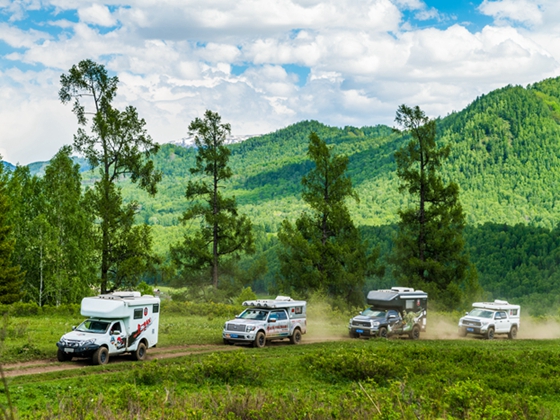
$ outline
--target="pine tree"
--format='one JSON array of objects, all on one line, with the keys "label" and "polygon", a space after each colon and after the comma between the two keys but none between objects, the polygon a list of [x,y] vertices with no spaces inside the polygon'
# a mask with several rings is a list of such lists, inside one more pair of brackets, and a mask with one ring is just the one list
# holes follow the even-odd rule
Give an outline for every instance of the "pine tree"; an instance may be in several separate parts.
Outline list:
[{"label": "pine tree", "polygon": [[[97,247],[101,255],[100,274],[100,283],[101,293],[106,293],[110,280],[116,289],[124,284],[134,284],[135,278],[141,270],[151,264],[151,240],[148,227],[133,227],[137,203],[123,203],[120,189],[116,183],[125,176],[152,195],[157,193],[157,184],[161,179],[161,172],[154,169],[150,156],[158,151],[159,146],[152,141],[145,128],[145,121],[139,117],[135,108],[129,105],[123,112],[111,106],[117,91],[118,77],[108,77],[106,69],[90,60],[84,60],[69,70],[68,74],[61,75],[61,87],[59,97],[63,104],[73,101],[73,110],[80,125],[86,126],[88,113],[93,115],[91,122],[91,134],[80,128],[74,138],[74,149],[84,155],[93,169],[99,168],[100,178],[86,196],[94,213],[100,219]],[[93,108],[87,112],[84,103],[88,98]]]},{"label": "pine tree", "polygon": [[186,198],[191,202],[191,206],[183,215],[183,222],[187,223],[196,220],[200,220],[200,228],[193,233],[186,233],[183,243],[170,247],[175,263],[182,269],[182,277],[191,283],[204,283],[206,276],[203,270],[210,269],[213,288],[219,287],[220,270],[226,265],[237,259],[241,253],[254,253],[254,240],[251,221],[244,215],[238,215],[235,197],[225,197],[221,192],[225,187],[225,182],[232,177],[232,171],[228,164],[231,152],[225,145],[226,137],[231,131],[230,124],[222,124],[220,115],[207,109],[203,119],[195,118],[189,126],[189,134],[194,136],[197,153],[195,166],[190,169],[190,173],[200,178],[187,183]]},{"label": "pine tree", "polygon": [[280,270],[282,277],[281,286],[285,291],[293,290],[297,293],[306,296],[315,291],[322,291],[333,299],[342,299],[346,306],[357,306],[363,304],[363,291],[366,275],[371,273],[378,254],[367,255],[367,243],[362,241],[358,230],[354,225],[345,202],[348,198],[359,199],[353,188],[351,179],[345,175],[348,164],[348,157],[336,155],[316,133],[312,132],[309,137],[308,155],[315,166],[302,180],[303,191],[302,198],[311,209],[299,217],[294,225],[287,220],[282,222],[278,235],[281,246],[278,255],[281,265]]},{"label": "pine tree", "polygon": [[425,290],[441,305],[448,308],[454,308],[460,301],[463,289],[468,288],[470,294],[476,286],[476,272],[470,264],[468,256],[464,248],[463,230],[465,226],[465,219],[459,197],[459,189],[457,183],[451,182],[445,185],[441,176],[442,162],[449,156],[450,146],[438,147],[436,143],[436,125],[434,120],[430,120],[418,106],[410,108],[402,104],[397,110],[396,121],[411,137],[410,141],[395,153],[397,168],[397,174],[400,179],[399,192],[409,194],[411,206],[399,210],[400,223],[392,261],[395,266],[394,275],[399,284]]},{"label": "pine tree", "polygon": [[23,284],[23,274],[20,270],[19,266],[13,264],[12,255],[14,251],[15,241],[12,232],[12,227],[9,220],[10,205],[9,196],[6,190],[6,175],[4,172],[4,165],[0,157],[0,303],[5,304],[13,303],[19,301],[23,296],[22,286]]}]

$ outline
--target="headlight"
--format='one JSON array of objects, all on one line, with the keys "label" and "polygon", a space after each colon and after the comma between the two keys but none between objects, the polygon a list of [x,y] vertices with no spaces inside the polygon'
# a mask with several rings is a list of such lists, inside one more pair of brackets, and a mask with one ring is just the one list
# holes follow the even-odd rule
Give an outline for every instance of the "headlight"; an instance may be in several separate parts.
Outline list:
[{"label": "headlight", "polygon": [[84,346],[90,344],[94,344],[96,340],[97,339],[93,338],[91,339],[85,340],[80,343],[81,346]]},{"label": "headlight", "polygon": [[377,327],[381,324],[379,322],[375,321],[371,324],[373,324],[373,327]]},{"label": "headlight", "polygon": [[256,328],[256,326],[247,325],[246,328],[246,332],[251,332],[255,330]]}]

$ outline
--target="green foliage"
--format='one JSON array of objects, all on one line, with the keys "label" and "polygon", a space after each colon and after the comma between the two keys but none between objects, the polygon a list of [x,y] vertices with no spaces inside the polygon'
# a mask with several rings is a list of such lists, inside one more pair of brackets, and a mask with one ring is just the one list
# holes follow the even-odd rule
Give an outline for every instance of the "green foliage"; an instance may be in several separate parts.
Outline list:
[{"label": "green foliage", "polygon": [[244,301],[255,300],[257,299],[257,296],[250,287],[245,287],[241,292],[235,299],[234,301],[235,305],[241,306]]},{"label": "green foliage", "polygon": [[[117,76],[109,77],[103,65],[97,64],[90,60],[82,60],[78,65],[74,65],[67,74],[61,75],[59,97],[63,104],[73,101],[73,111],[80,125],[84,126],[88,123],[86,114],[93,114],[90,131],[90,135],[80,127],[74,138],[74,149],[84,155],[93,170],[99,168],[99,179],[94,182],[94,188],[89,190],[86,197],[90,205],[89,211],[99,220],[96,247],[101,256],[100,271],[101,276],[100,285],[102,294],[108,290],[110,280],[114,287],[134,283],[139,271],[146,271],[151,262],[151,246],[150,231],[148,227],[132,227],[137,204],[132,202],[123,206],[120,188],[115,185],[121,178],[128,177],[151,195],[155,195],[157,183],[161,180],[161,172],[155,169],[150,156],[158,151],[159,146],[152,141],[145,128],[145,121],[139,117],[135,108],[129,105],[123,112],[111,106],[117,90],[118,80]],[[86,112],[85,98],[90,98],[93,109]]]},{"label": "green foliage", "polygon": [[411,198],[411,204],[398,212],[400,217],[398,234],[395,240],[395,251],[393,259],[397,283],[424,290],[441,305],[448,308],[456,307],[461,301],[461,287],[468,288],[471,294],[475,294],[477,287],[475,270],[471,270],[468,256],[464,250],[463,230],[465,226],[465,219],[459,199],[459,189],[457,183],[451,182],[445,185],[442,179],[441,169],[443,161],[449,157],[450,145],[438,148],[436,144],[436,122],[429,119],[419,107],[412,108],[402,105],[398,108],[396,121],[412,136],[408,144],[396,152],[397,174],[400,180],[399,191],[407,193]]},{"label": "green foliage", "polygon": [[[191,201],[190,208],[182,215],[185,223],[198,219],[201,227],[192,234],[187,233],[182,244],[171,246],[171,252],[173,259],[182,272],[182,278],[191,283],[203,284],[206,270],[210,270],[213,288],[218,289],[220,272],[225,264],[239,258],[242,253],[254,253],[254,241],[251,221],[244,215],[238,215],[235,197],[224,197],[220,190],[225,187],[225,182],[231,178],[233,173],[228,163],[231,152],[225,145],[226,136],[231,130],[229,124],[222,124],[220,115],[207,109],[203,119],[197,118],[189,124],[189,133],[194,135],[197,152],[195,166],[190,169],[191,174],[201,176],[197,181],[188,180],[186,198]],[[196,276],[191,275],[192,270]]]},{"label": "green foliage", "polygon": [[283,278],[280,287],[286,291],[294,290],[298,294],[308,297],[313,291],[324,291],[331,299],[341,298],[348,306],[356,306],[362,304],[363,300],[362,290],[366,276],[375,262],[376,255],[370,256],[366,254],[367,244],[362,241],[358,230],[354,225],[345,202],[349,198],[357,199],[350,179],[346,174],[348,157],[335,155],[323,140],[315,133],[310,133],[308,155],[315,166],[302,179],[303,191],[301,196],[310,209],[302,214],[296,221],[295,226],[288,220],[284,220],[278,233],[278,238],[282,246],[279,250],[280,272]]},{"label": "green foliage", "polygon": [[4,172],[4,166],[0,164],[0,304],[8,304],[18,301],[23,295],[22,291],[23,277],[24,273],[20,272],[20,266],[12,264],[12,255],[14,251],[15,242],[12,235],[12,227],[9,216],[10,208],[10,198],[7,191],[7,183],[6,176]]}]

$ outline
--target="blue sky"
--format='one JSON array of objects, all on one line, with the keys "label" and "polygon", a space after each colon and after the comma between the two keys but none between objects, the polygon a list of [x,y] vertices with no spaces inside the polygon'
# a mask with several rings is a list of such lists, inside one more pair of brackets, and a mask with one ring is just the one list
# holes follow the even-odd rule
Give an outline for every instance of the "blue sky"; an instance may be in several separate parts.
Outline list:
[{"label": "blue sky", "polygon": [[116,106],[135,105],[153,138],[160,143],[186,138],[188,123],[208,109],[219,112],[236,135],[264,134],[308,118],[334,126],[392,124],[399,104],[418,105],[434,118],[463,108],[480,95],[509,84],[524,85],[560,75],[560,2],[553,0],[266,0],[236,0],[144,0],[140,2],[121,1],[27,0],[0,0],[0,123],[3,128],[0,138],[0,154],[8,161],[21,164],[50,159],[63,144],[70,144],[78,126],[69,106],[62,105],[58,99],[60,75],[86,57],[105,65],[120,80]]}]

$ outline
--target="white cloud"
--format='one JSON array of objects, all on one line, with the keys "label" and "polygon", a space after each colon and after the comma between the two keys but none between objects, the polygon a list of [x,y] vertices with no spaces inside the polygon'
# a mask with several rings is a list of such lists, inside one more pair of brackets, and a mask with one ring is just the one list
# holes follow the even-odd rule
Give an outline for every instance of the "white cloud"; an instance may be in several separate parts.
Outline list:
[{"label": "white cloud", "polygon": [[78,14],[80,21],[84,23],[97,25],[105,27],[110,27],[115,26],[117,22],[115,18],[111,13],[107,7],[99,4],[94,4],[89,7],[78,9]]},{"label": "white cloud", "polygon": [[[508,84],[526,84],[560,74],[560,5],[554,0],[485,0],[479,9],[496,21],[476,33],[459,24],[448,27],[418,29],[402,21],[404,11],[417,19],[441,19],[444,14],[419,0],[269,0],[264,8],[261,0],[139,0],[130,7],[120,1],[92,1],[77,8],[73,0],[46,0],[23,3],[29,10],[43,8],[46,17],[43,26],[27,29],[16,23],[16,19],[25,19],[26,9],[0,0],[0,13],[14,17],[0,24],[0,39],[16,49],[1,57],[26,70],[4,69],[0,76],[0,122],[10,133],[0,138],[0,148],[9,160],[24,162],[50,159],[62,144],[70,144],[77,126],[70,107],[61,105],[57,98],[60,74],[84,58],[90,58],[104,64],[120,81],[116,103],[120,108],[131,103],[147,122],[147,128],[156,141],[163,142],[182,138],[190,121],[208,109],[218,111],[236,134],[255,134],[269,132],[304,119],[317,119],[332,126],[392,124],[397,106],[403,103],[420,106],[433,117],[461,109],[479,95]],[[293,64],[310,69],[307,79],[300,80],[284,66]],[[248,66],[241,75],[232,74],[233,66]]]}]

